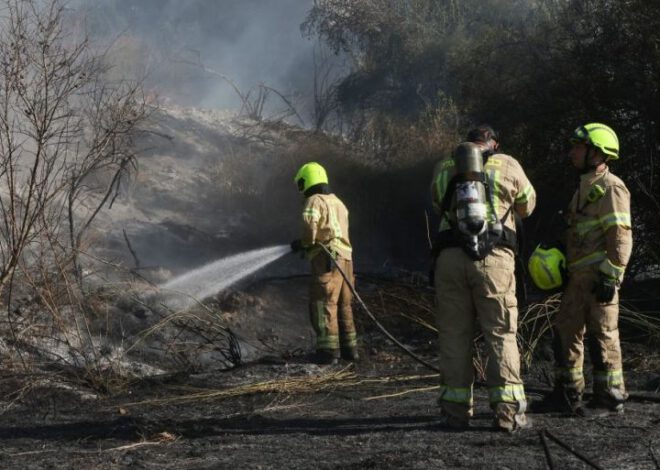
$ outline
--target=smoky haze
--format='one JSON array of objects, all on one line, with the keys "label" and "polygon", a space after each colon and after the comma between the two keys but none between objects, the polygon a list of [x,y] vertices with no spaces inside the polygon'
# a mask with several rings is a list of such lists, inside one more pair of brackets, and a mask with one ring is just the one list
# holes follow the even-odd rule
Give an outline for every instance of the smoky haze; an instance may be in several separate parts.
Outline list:
[{"label": "smoky haze", "polygon": [[[147,75],[146,88],[179,105],[234,109],[241,106],[241,101],[229,83],[200,66],[225,75],[245,93],[261,83],[276,89],[302,108],[307,107],[313,87],[313,54],[315,43],[301,35],[300,25],[313,4],[311,0],[80,0],[80,6],[93,39],[113,43],[111,54],[117,73],[125,77]],[[267,105],[283,108],[284,103],[272,95]]]}]

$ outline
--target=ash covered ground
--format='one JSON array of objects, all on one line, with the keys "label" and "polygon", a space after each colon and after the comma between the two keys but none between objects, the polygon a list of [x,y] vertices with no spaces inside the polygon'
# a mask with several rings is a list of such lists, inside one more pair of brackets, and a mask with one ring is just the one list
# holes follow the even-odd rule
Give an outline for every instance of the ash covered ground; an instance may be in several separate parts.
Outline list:
[{"label": "ash covered ground", "polygon": [[[322,368],[308,361],[314,340],[307,313],[307,263],[289,255],[232,287],[181,312],[160,303],[157,285],[198,266],[242,251],[284,242],[295,236],[300,201],[290,178],[299,162],[309,160],[311,145],[301,148],[301,131],[282,124],[273,127],[258,125],[218,112],[172,107],[160,110],[158,124],[146,138],[138,176],[103,216],[98,235],[106,241],[85,266],[90,296],[83,312],[73,310],[54,328],[50,314],[28,294],[18,292],[7,316],[0,321],[2,368],[0,375],[0,467],[9,469],[216,468],[378,468],[547,468],[546,457],[537,431],[546,429],[604,468],[654,469],[660,450],[660,357],[657,339],[639,321],[624,323],[624,364],[628,386],[637,393],[622,416],[602,416],[585,419],[557,414],[531,416],[535,428],[511,436],[492,431],[485,389],[476,387],[477,413],[469,432],[452,432],[438,426],[437,377],[390,344],[356,305],[361,361]],[[396,261],[384,255],[356,260],[358,290],[374,313],[405,345],[430,362],[437,361],[433,317],[433,293],[414,269],[398,270]],[[527,352],[532,359],[524,372],[529,390],[548,389],[552,361],[548,336]],[[356,227],[356,253],[388,253],[386,242],[362,236],[370,227]],[[550,441],[555,468],[587,468],[577,457]],[[359,215],[372,213],[371,194],[353,193],[358,220],[373,220]],[[483,365],[477,360],[477,381]]]},{"label": "ash covered ground", "polygon": [[[245,342],[260,351],[258,359],[223,371],[219,363],[205,362],[183,370],[115,383],[112,390],[104,393],[82,384],[63,372],[40,382],[37,374],[29,380],[4,374],[0,384],[5,401],[16,400],[0,418],[0,467],[9,469],[66,468],[112,469],[117,468],[171,469],[230,468],[271,469],[453,468],[546,469],[546,457],[537,431],[545,429],[606,469],[654,469],[660,448],[659,357],[656,347],[647,342],[624,340],[624,356],[629,388],[655,398],[655,402],[638,399],[628,402],[625,414],[583,418],[559,414],[531,415],[535,428],[512,435],[492,431],[485,389],[476,388],[477,411],[470,430],[458,433],[439,427],[436,400],[437,377],[390,345],[358,309],[362,359],[357,363],[318,367],[306,359],[313,346],[304,299],[306,278],[266,279],[205,302]],[[408,347],[430,361],[435,361],[433,332],[421,324],[428,321],[431,295],[425,287],[410,285],[409,279],[393,281],[365,275],[358,278],[364,297],[388,328],[396,332]],[[551,366],[548,344],[540,344],[524,377],[529,388],[547,387],[543,380]],[[551,441],[549,447],[557,468],[578,469],[587,468],[583,462]],[[28,383],[30,388],[21,392],[15,387]],[[531,392],[528,397],[536,400],[541,396]]]}]

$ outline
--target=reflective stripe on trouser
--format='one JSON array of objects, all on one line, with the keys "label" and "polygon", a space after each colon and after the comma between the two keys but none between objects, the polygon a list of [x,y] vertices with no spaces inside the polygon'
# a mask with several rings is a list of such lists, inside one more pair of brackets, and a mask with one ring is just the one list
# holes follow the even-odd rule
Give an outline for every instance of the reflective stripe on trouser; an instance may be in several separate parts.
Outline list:
[{"label": "reflective stripe on trouser", "polygon": [[[316,345],[317,350],[338,350],[340,346],[349,348],[356,347],[357,339],[352,310],[352,292],[338,270],[330,263],[325,254],[321,252],[311,260],[312,270],[312,275],[310,287],[310,313],[312,325],[317,336]],[[349,279],[353,279],[353,273],[352,262],[338,257],[337,262]]]},{"label": "reflective stripe on trouser", "polygon": [[585,383],[582,371],[584,359],[584,341],[586,332],[589,352],[594,371],[594,393],[616,397],[626,397],[622,368],[622,361],[618,325],[618,292],[609,304],[598,303],[592,291],[599,276],[596,265],[592,267],[572,273],[562,298],[562,302],[554,323],[554,328],[558,339],[555,353],[557,357],[558,374],[556,380],[562,385],[573,388],[582,393],[585,387]]},{"label": "reflective stripe on trouser", "polygon": [[525,411],[526,403],[520,372],[520,361],[516,338],[518,309],[515,294],[514,259],[512,251],[498,247],[482,261],[473,261],[459,248],[446,248],[440,254],[436,262],[435,284],[437,297],[437,316],[441,377],[441,394],[439,401],[443,411],[459,419],[465,419],[472,414],[473,353],[472,346],[477,324],[483,332],[488,359],[486,373],[492,408],[505,409],[510,418]]},{"label": "reflective stripe on trouser", "polygon": [[568,388],[574,389],[580,393],[584,390],[585,382],[582,367],[575,367],[571,368],[567,367],[561,367],[557,365],[555,368],[555,377],[557,382]]}]

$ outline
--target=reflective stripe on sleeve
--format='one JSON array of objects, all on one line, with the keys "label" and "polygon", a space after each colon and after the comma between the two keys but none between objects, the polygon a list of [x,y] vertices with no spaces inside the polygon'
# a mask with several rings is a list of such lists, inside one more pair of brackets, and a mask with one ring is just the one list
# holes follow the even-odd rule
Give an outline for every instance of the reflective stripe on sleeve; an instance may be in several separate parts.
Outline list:
[{"label": "reflective stripe on sleeve", "polygon": [[516,196],[515,201],[517,203],[522,203],[520,204],[526,203],[529,201],[529,197],[534,193],[534,188],[530,185],[528,185],[525,189]]},{"label": "reflective stripe on sleeve", "polygon": [[607,256],[606,251],[598,251],[591,254],[583,257],[573,262],[569,263],[568,267],[570,271],[580,269],[593,264],[602,262]]},{"label": "reflective stripe on sleeve", "polygon": [[620,226],[629,229],[631,228],[631,217],[629,213],[621,212],[613,212],[601,217],[599,220],[599,222],[603,230],[605,231],[614,226]]},{"label": "reflective stripe on sleeve", "polygon": [[614,279],[621,279],[625,271],[625,267],[615,265],[607,258],[600,263],[599,267],[599,271],[608,277]]},{"label": "reflective stripe on sleeve", "polygon": [[308,209],[304,209],[302,213],[303,219],[306,220],[310,219],[314,221],[318,221],[321,217],[320,213],[317,209],[309,208]]},{"label": "reflective stripe on sleeve", "polygon": [[590,220],[581,222],[575,224],[575,228],[579,236],[583,236],[589,232],[595,229],[601,229],[601,223],[599,219]]},{"label": "reflective stripe on sleeve", "polygon": [[329,244],[331,249],[337,251],[337,250],[352,253],[353,250],[351,246],[345,243],[342,239],[336,238],[331,240]]}]

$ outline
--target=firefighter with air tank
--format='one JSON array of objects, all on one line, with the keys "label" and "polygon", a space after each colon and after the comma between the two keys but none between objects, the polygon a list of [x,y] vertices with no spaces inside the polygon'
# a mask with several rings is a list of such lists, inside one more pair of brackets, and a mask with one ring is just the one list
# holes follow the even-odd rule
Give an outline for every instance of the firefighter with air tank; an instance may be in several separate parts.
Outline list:
[{"label": "firefighter with air tank", "polygon": [[490,126],[482,125],[469,132],[468,141],[460,144],[452,155],[443,159],[437,164],[432,183],[433,206],[440,216],[440,228],[434,244],[435,263],[434,278],[437,300],[437,315],[441,376],[439,403],[445,425],[454,428],[466,428],[473,413],[473,343],[476,327],[483,332],[488,359],[486,373],[490,404],[495,414],[495,427],[512,433],[529,425],[525,413],[527,404],[520,372],[520,359],[516,339],[518,310],[515,290],[516,216],[527,217],[535,208],[536,194],[517,159],[498,151],[498,137]]}]

